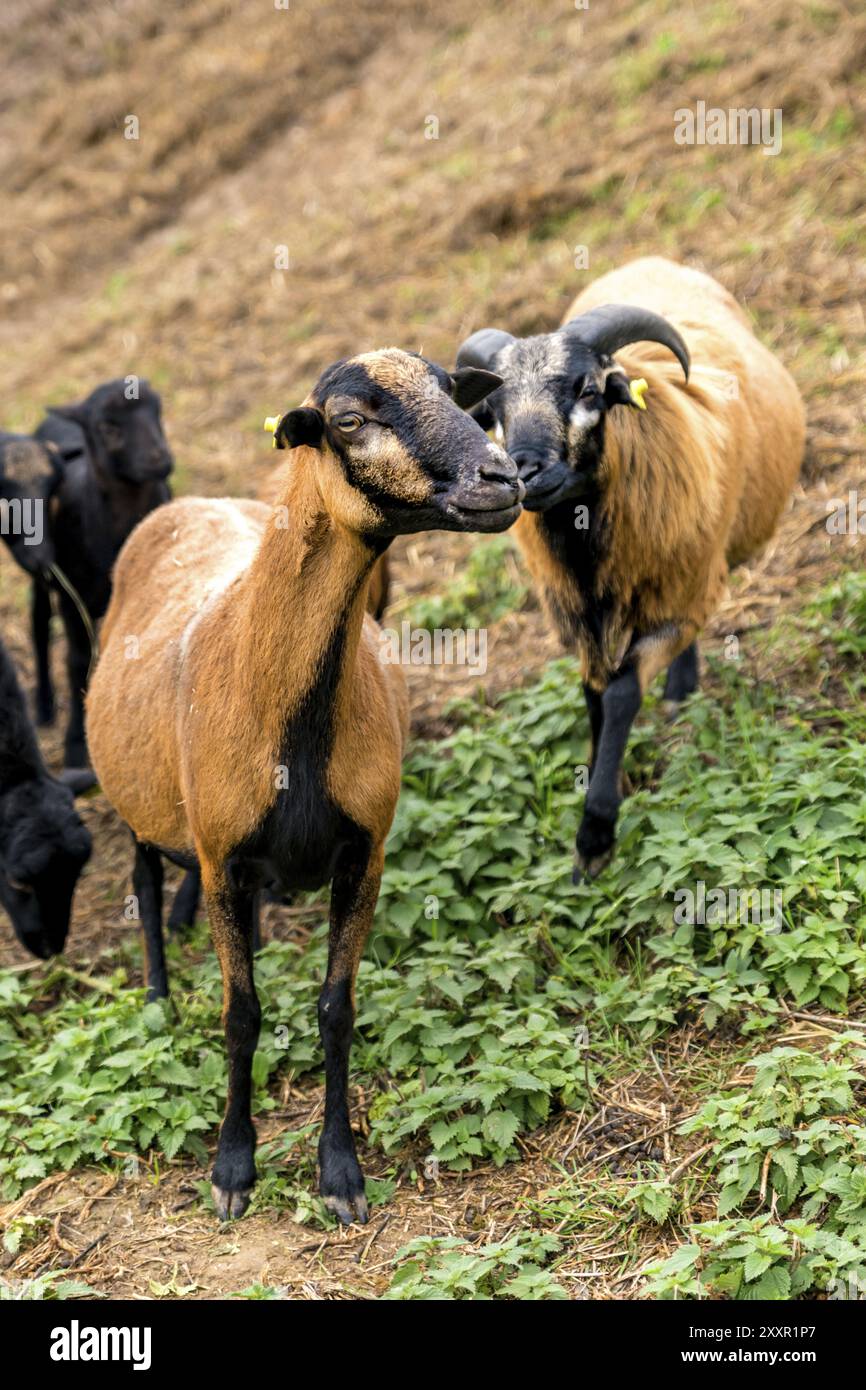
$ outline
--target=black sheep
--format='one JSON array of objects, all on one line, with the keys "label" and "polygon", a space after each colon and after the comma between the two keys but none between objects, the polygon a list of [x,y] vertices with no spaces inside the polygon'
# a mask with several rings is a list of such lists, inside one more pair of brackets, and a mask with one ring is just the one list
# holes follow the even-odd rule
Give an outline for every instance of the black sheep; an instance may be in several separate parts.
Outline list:
[{"label": "black sheep", "polygon": [[11,918],[18,940],[36,956],[43,959],[60,952],[65,944],[74,889],[79,876],[91,853],[91,838],[75,810],[72,791],[49,774],[42,759],[11,660],[0,643],[0,902]]},{"label": "black sheep", "polygon": [[[160,397],[145,381],[130,376],[100,385],[82,403],[48,408],[47,417],[35,432],[35,439],[57,448],[64,470],[52,503],[52,533],[57,565],[79,595],[93,625],[104,615],[110,598],[112,566],[124,542],[141,518],[172,497],[167,481],[174,463],[163,432]],[[32,627],[37,669],[37,723],[50,724],[54,716],[54,699],[48,660],[51,593],[56,591],[67,640],[71,708],[64,746],[64,779],[79,789],[94,778],[82,775],[90,767],[85,738],[83,701],[91,662],[91,640],[75,601],[54,578],[50,584],[38,577],[33,584]]]}]

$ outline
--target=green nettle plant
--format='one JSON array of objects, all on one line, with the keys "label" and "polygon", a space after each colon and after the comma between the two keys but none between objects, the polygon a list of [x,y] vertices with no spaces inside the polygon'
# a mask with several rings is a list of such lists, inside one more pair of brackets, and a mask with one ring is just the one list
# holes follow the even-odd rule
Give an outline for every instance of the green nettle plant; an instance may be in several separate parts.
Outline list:
[{"label": "green nettle plant", "polygon": [[442,1238],[420,1237],[401,1249],[395,1259],[396,1268],[389,1287],[382,1297],[387,1300],[468,1300],[515,1299],[520,1301],[563,1300],[569,1296],[544,1263],[560,1249],[560,1242],[553,1236],[524,1231],[504,1241],[474,1247],[454,1237]]},{"label": "green nettle plant", "polygon": [[650,1295],[661,1298],[718,1295],[750,1299],[786,1299],[817,1290],[856,1288],[866,1294],[866,1126],[851,1121],[851,1111],[862,1114],[866,1077],[866,1043],[861,1036],[845,1035],[831,1042],[826,1058],[781,1045],[753,1061],[754,1081],[746,1093],[723,1094],[710,1100],[681,1131],[712,1139],[712,1173],[718,1188],[718,1220],[689,1226],[686,1243],[667,1259],[646,1267]]},{"label": "green nettle plant", "polygon": [[63,1301],[81,1298],[89,1301],[103,1297],[102,1293],[82,1281],[70,1278],[61,1271],[51,1271],[30,1279],[11,1281],[0,1279],[0,1301]]}]

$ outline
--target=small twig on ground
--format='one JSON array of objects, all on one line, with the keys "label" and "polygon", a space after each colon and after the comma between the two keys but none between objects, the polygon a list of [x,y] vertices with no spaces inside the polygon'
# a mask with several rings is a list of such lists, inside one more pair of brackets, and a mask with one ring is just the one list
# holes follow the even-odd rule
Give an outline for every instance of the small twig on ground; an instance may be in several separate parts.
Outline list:
[{"label": "small twig on ground", "polygon": [[650,1048],[649,1055],[666,1091],[669,1096],[673,1094],[672,1088],[668,1082],[656,1056],[654,1049]]},{"label": "small twig on ground", "polygon": [[381,1234],[392,1219],[389,1213],[385,1218],[370,1236],[363,1249],[358,1259],[358,1264],[363,1265],[369,1251],[375,1241]]},{"label": "small twig on ground", "polygon": [[714,1142],[712,1141],[694,1151],[678,1164],[669,1175],[668,1181],[672,1182],[677,1181],[684,1171],[706,1153],[714,1147]]},{"label": "small twig on ground", "polygon": [[840,1029],[844,1030],[853,1028],[862,1031],[866,1031],[866,1022],[860,1022],[844,1017],[818,1015],[803,1011],[789,1011],[791,1017],[809,1022],[831,1026],[836,1030]]}]

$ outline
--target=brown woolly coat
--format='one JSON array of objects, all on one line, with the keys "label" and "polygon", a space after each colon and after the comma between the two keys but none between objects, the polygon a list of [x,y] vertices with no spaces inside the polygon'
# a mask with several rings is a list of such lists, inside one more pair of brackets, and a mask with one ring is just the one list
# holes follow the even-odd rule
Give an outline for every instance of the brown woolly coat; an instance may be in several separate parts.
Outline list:
[{"label": "brown woolly coat", "polygon": [[[645,258],[595,280],[570,306],[564,322],[605,303],[634,303],[661,314],[679,330],[692,354],[689,383],[668,350],[655,343],[634,344],[616,354],[629,377],[647,379],[646,411],[615,407],[606,416],[604,452],[599,474],[606,546],[594,578],[596,595],[614,594],[601,650],[583,646],[590,684],[604,688],[634,635],[662,630],[664,640],[644,645],[658,650],[641,671],[641,685],[692,641],[723,597],[729,569],[753,555],[771,538],[800,469],[805,435],[804,409],[797,386],[783,364],[755,337],[744,311],[721,285],[704,273],[658,258]],[[514,529],[528,562],[552,609],[574,614],[576,631],[584,604],[571,571],[559,564],[545,542],[540,514],[524,512]]]},{"label": "brown woolly coat", "polygon": [[290,519],[288,529],[275,524],[274,512],[261,502],[223,499],[180,499],[157,510],[139,526],[122,553],[115,572],[113,598],[102,630],[102,652],[88,695],[88,738],[94,766],[107,796],[141,841],[177,852],[198,855],[206,891],[235,847],[256,829],[275,800],[283,729],[311,684],[334,632],[346,614],[346,633],[335,704],[335,734],[325,782],[335,802],[380,845],[387,834],[398,798],[402,747],[408,727],[408,704],[401,670],[380,663],[377,625],[365,613],[372,554],[355,534],[332,520],[322,503],[310,450],[296,449],[283,496]]}]

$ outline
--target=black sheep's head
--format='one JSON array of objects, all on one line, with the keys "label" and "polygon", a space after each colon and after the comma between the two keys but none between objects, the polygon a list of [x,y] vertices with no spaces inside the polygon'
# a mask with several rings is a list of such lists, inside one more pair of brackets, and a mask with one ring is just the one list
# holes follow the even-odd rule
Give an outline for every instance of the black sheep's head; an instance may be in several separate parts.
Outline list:
[{"label": "black sheep's head", "polygon": [[105,479],[139,485],[166,480],[172,470],[174,461],[168,446],[162,422],[160,396],[145,381],[135,376],[108,382],[98,387],[81,403],[49,407],[50,413],[78,425],[84,434],[95,468]]},{"label": "black sheep's head", "polygon": [[552,333],[520,339],[499,329],[481,329],[462,343],[457,356],[458,367],[474,366],[497,373],[504,381],[473,413],[485,429],[492,429],[517,466],[527,492],[523,503],[527,510],[545,510],[559,502],[583,494],[601,457],[605,414],[617,405],[640,406],[626,374],[611,354],[628,344],[646,340],[662,343],[674,353],[688,379],[689,353],[679,333],[661,316],[630,305],[608,305],[588,312]]},{"label": "black sheep's head", "polygon": [[71,791],[48,775],[19,783],[0,796],[0,903],[9,915],[20,943],[42,960],[63,950],[68,930],[73,893],[80,874],[91,853],[91,836],[76,812]]}]

